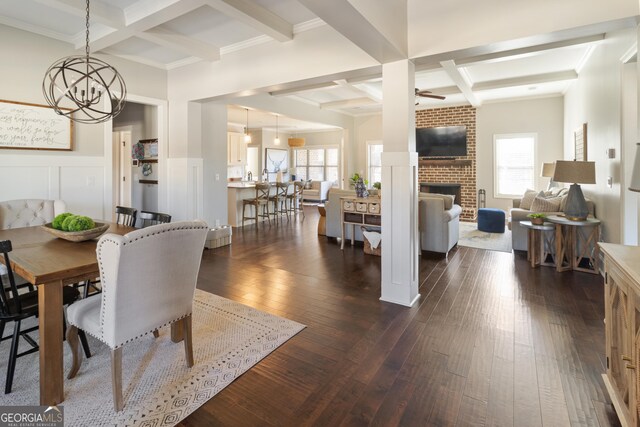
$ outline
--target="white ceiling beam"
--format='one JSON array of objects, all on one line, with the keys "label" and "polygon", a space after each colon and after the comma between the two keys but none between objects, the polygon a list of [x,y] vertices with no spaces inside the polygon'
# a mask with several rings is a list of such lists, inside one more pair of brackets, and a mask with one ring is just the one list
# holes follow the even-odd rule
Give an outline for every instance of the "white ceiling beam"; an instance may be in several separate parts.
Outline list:
[{"label": "white ceiling beam", "polygon": [[[139,33],[156,27],[162,24],[192,11],[202,6],[202,0],[155,0],[137,3],[125,10],[125,18],[126,26],[117,31],[99,36],[91,39],[91,50],[95,52],[102,50],[121,42],[131,37],[135,37]],[[76,45],[76,48],[82,48],[83,46]]]},{"label": "white ceiling beam", "polygon": [[331,81],[332,82],[325,82],[310,84],[302,86],[270,91],[269,94],[276,97],[283,96],[287,96],[311,91],[315,91],[321,89],[331,88],[337,86],[335,82]]},{"label": "white ceiling beam", "polygon": [[253,28],[281,42],[289,41],[293,39],[293,25],[267,9],[252,1],[248,0],[204,0],[204,3],[220,12]]},{"label": "white ceiling beam", "polygon": [[136,36],[151,42],[183,53],[192,56],[201,58],[210,61],[216,61],[220,59],[220,49],[199,40],[192,38],[158,27],[137,34]]},{"label": "white ceiling beam", "polygon": [[367,97],[361,97],[363,98],[358,98],[343,100],[321,103],[320,106],[321,109],[339,109],[344,108],[357,107],[366,105],[379,104]]},{"label": "white ceiling beam", "polygon": [[596,34],[598,35],[587,36],[575,39],[561,41],[515,49],[464,58],[457,59],[455,63],[459,66],[468,66],[483,63],[500,62],[498,61],[511,60],[531,56],[543,53],[549,50],[573,46],[595,43],[604,40],[606,34]]},{"label": "white ceiling beam", "polygon": [[578,78],[578,74],[573,70],[569,70],[567,71],[563,71],[546,73],[502,79],[475,83],[472,88],[476,91],[498,89],[508,87],[532,85],[553,82],[574,80]]},{"label": "white ceiling beam", "polygon": [[[125,27],[125,18],[123,10],[104,2],[97,0],[92,0],[90,4],[90,15],[91,21],[98,22],[117,29]],[[86,13],[86,2],[83,0],[35,0],[36,2],[60,11],[85,18]]]},{"label": "white ceiling beam", "polygon": [[451,79],[456,85],[460,90],[471,105],[475,107],[480,107],[481,103],[474,94],[471,86],[471,82],[469,82],[458,68],[453,60],[446,61],[442,61],[440,64],[447,73]]},{"label": "white ceiling beam", "polygon": [[[381,64],[407,58],[406,50],[399,46],[396,40],[392,40],[377,28],[348,0],[298,0],[308,9]],[[376,2],[372,2],[374,8]],[[406,1],[404,5],[406,11]]]}]

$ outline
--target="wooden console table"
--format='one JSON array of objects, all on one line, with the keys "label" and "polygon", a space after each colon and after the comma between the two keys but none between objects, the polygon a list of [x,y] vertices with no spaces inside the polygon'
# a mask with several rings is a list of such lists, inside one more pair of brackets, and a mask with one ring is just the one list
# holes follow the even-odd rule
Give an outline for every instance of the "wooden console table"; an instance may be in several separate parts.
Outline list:
[{"label": "wooden console table", "polygon": [[366,226],[370,226],[381,227],[381,199],[377,197],[361,198],[347,197],[341,197],[341,249],[344,249],[345,233],[345,227],[351,224],[351,244],[354,245],[355,225]]},{"label": "wooden console table", "polygon": [[[560,272],[570,270],[586,272],[594,274],[598,274],[599,250],[598,242],[601,221],[595,218],[588,218],[583,221],[576,221],[570,220],[564,217],[554,215],[547,217],[547,220],[555,225],[556,263],[556,271]],[[580,265],[583,258],[588,260],[588,265],[585,267]],[[593,252],[589,251],[593,246]]]},{"label": "wooden console table", "polygon": [[605,287],[605,326],[607,367],[603,379],[622,426],[638,426],[639,420],[637,408],[640,401],[640,384],[638,380],[640,365],[640,280],[640,247],[606,243],[599,243],[604,255]]}]

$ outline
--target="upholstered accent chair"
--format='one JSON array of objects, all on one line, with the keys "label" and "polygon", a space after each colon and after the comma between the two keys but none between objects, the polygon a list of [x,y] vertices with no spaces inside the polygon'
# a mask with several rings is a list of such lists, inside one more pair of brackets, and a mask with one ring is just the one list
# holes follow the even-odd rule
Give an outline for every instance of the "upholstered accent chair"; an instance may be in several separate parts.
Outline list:
[{"label": "upholstered accent chair", "polygon": [[66,205],[64,201],[60,200],[25,199],[0,202],[0,229],[7,229],[34,226],[42,225],[52,221],[55,216],[66,211]]},{"label": "upholstered accent chair", "polygon": [[111,363],[114,409],[119,412],[123,407],[121,366],[123,345],[151,333],[156,336],[160,327],[182,320],[182,329],[187,364],[190,368],[193,364],[191,333],[192,303],[204,245],[208,230],[207,224],[202,221],[182,221],[148,227],[123,235],[105,234],[99,240],[96,249],[103,292],[80,301],[68,308],[67,315],[68,326],[67,337],[73,356],[73,365],[67,378],[72,379],[78,373],[82,360],[78,345],[78,330],[82,330],[106,344],[111,350]]}]

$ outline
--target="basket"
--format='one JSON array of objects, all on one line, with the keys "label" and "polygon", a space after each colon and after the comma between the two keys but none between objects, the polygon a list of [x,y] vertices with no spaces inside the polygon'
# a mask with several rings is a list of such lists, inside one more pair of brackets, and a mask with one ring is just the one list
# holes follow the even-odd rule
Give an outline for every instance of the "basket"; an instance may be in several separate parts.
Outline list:
[{"label": "basket", "polygon": [[69,241],[74,242],[81,242],[93,239],[100,236],[108,230],[110,224],[95,222],[95,228],[87,230],[81,231],[64,231],[53,228],[51,223],[44,224],[41,227],[48,232],[56,237]]},{"label": "basket", "polygon": [[209,230],[205,243],[205,248],[210,249],[216,248],[228,245],[230,245],[232,241],[232,228],[228,225],[223,225],[225,226],[216,227]]},{"label": "basket", "polygon": [[[363,235],[364,245],[364,253],[370,255],[381,256],[381,254],[382,242],[380,242],[376,249],[372,248],[371,244],[367,238],[367,237]],[[361,227],[362,232],[363,231],[373,231],[380,232],[377,230],[373,230],[366,227]]]}]

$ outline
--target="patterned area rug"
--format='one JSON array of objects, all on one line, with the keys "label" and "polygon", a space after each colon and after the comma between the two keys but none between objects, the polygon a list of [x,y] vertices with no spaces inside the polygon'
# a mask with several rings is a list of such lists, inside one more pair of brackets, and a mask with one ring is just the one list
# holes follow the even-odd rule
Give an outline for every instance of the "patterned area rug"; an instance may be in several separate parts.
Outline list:
[{"label": "patterned area rug", "polygon": [[458,245],[475,248],[483,249],[506,252],[512,252],[512,246],[511,231],[505,226],[505,233],[489,233],[477,230],[477,223],[465,222],[460,222]]},{"label": "patterned area rug", "polygon": [[[157,340],[151,334],[125,346],[123,352],[123,393],[125,401],[124,411],[117,413],[113,411],[111,384],[110,355],[109,348],[88,336],[93,357],[85,360],[76,378],[65,381],[65,399],[64,405],[65,426],[173,426],[191,413],[274,350],[303,329],[304,325],[272,315],[206,292],[196,290],[193,317],[193,340],[195,365],[190,369],[186,367],[183,343],[171,343],[169,327],[162,328]],[[0,396],[0,405],[38,405],[38,352],[18,359],[12,394]],[[9,343],[5,342],[0,348],[0,376],[4,379]],[[71,354],[65,342],[65,378],[71,365]],[[11,324],[5,330],[12,330]]]}]

